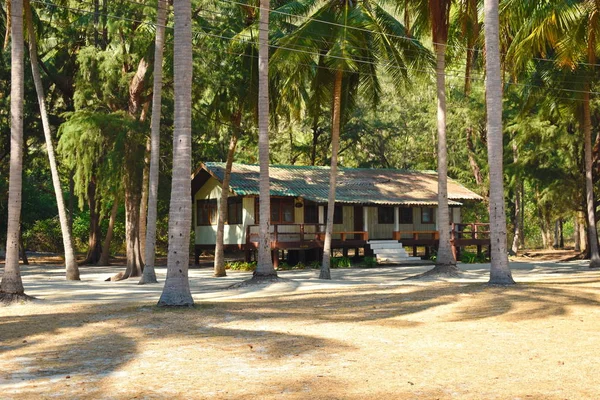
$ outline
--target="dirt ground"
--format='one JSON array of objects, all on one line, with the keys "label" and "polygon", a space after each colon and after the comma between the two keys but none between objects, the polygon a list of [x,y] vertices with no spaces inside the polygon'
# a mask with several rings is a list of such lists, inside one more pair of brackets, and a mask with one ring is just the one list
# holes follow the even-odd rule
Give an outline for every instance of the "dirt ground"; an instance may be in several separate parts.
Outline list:
[{"label": "dirt ground", "polygon": [[600,399],[598,372],[600,363],[600,271],[589,270],[583,261],[555,262],[533,260],[510,263],[518,285],[510,288],[488,287],[489,264],[460,265],[464,272],[460,278],[408,281],[403,279],[426,270],[428,266],[333,270],[332,282],[318,281],[316,271],[308,270],[280,272],[289,281],[261,287],[230,289],[226,288],[251,276],[247,273],[230,272],[227,278],[212,278],[210,268],[190,269],[190,280],[196,308],[181,310],[155,308],[164,280],[165,268],[157,268],[160,284],[139,286],[135,280],[114,283],[103,280],[123,267],[82,267],[82,282],[65,282],[63,269],[55,265],[33,265],[22,267],[26,292],[40,299],[36,302],[0,308],[0,398],[5,399],[512,399]]}]

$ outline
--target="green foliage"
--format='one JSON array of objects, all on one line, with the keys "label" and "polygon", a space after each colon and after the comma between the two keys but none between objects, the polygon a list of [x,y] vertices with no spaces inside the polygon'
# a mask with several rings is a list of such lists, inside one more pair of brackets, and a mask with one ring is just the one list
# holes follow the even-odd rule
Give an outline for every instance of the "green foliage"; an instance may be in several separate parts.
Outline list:
[{"label": "green foliage", "polygon": [[239,271],[249,271],[247,272],[254,271],[256,268],[256,262],[234,261],[230,262],[227,262],[225,266],[226,268],[227,269]]},{"label": "green foliage", "polygon": [[40,252],[45,252],[62,253],[63,249],[62,234],[58,218],[52,218],[48,219],[35,221],[33,225],[23,233],[23,238],[25,249],[33,249]]},{"label": "green foliage", "polygon": [[484,254],[483,253],[479,256],[475,253],[470,252],[466,251],[462,251],[461,254],[460,261],[464,263],[484,263],[489,262],[489,258]]},{"label": "green foliage", "polygon": [[331,267],[332,269],[341,268],[351,268],[352,264],[350,258],[346,257],[332,257],[331,260]]},{"label": "green foliage", "polygon": [[367,256],[363,258],[361,265],[366,268],[372,268],[377,266],[378,265],[376,257],[373,257]]}]

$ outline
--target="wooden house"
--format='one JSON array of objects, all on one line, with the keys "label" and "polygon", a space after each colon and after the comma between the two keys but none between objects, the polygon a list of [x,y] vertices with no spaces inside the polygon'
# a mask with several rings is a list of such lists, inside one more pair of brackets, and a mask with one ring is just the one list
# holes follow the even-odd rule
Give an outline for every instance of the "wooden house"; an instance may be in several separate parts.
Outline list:
[{"label": "wooden house", "polygon": [[[434,245],[437,240],[437,173],[432,171],[415,171],[386,169],[339,168],[336,191],[336,203],[334,213],[334,231],[332,246],[343,250],[363,248],[369,252],[369,244],[376,240],[401,241],[411,245],[424,244]],[[324,235],[329,183],[329,167],[272,165],[269,170],[271,186],[271,236],[273,250],[308,250],[321,248]],[[232,169],[224,235],[225,248],[250,251],[256,248],[258,237],[259,165],[234,164]],[[217,213],[226,163],[208,162],[201,165],[192,177],[192,194],[194,202],[194,221],[196,260],[200,251],[214,249],[216,238]],[[481,201],[481,197],[450,178],[448,182],[448,194],[451,223],[461,224],[461,207],[463,201]]]}]

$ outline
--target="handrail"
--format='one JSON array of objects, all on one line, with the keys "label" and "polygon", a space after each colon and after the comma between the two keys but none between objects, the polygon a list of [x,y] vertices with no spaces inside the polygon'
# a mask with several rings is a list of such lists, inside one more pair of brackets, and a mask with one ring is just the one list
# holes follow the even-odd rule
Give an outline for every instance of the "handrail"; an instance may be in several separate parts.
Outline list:
[{"label": "handrail", "polygon": [[[325,236],[325,232],[319,229],[323,224],[313,223],[306,224],[272,224],[273,230],[271,233],[271,241],[277,242],[281,236],[299,235],[299,238],[301,242],[307,241],[306,236],[314,236],[314,239],[308,239],[310,240],[323,241]],[[348,238],[347,235],[352,235],[354,234],[363,236],[361,240],[368,241],[368,231],[339,231],[332,233],[340,235],[340,239],[345,242]],[[257,223],[252,225],[248,225],[246,229],[246,243],[252,243],[252,236],[256,236],[260,233],[253,233],[251,228],[260,226]],[[280,232],[280,227],[298,227],[298,230]],[[306,226],[315,226],[315,232],[305,230]]]}]

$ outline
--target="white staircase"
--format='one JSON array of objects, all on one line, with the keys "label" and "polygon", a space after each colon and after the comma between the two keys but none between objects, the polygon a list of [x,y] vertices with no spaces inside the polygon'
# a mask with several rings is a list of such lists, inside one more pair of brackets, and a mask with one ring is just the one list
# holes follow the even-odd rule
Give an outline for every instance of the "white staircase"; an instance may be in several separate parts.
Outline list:
[{"label": "white staircase", "polygon": [[403,244],[395,240],[369,240],[368,243],[373,251],[379,264],[414,264],[421,263],[423,260],[419,257],[410,257],[402,245]]}]

